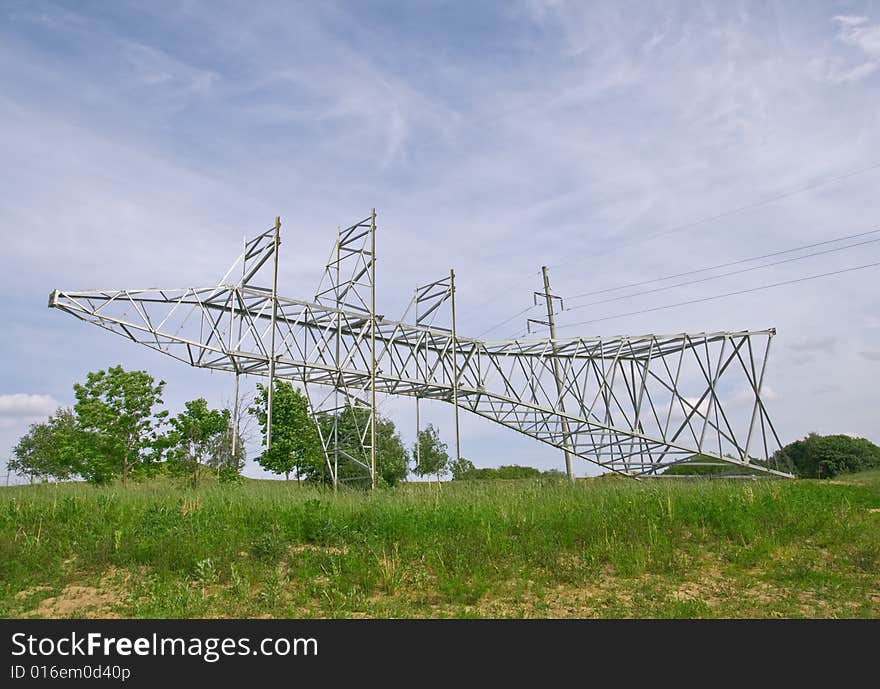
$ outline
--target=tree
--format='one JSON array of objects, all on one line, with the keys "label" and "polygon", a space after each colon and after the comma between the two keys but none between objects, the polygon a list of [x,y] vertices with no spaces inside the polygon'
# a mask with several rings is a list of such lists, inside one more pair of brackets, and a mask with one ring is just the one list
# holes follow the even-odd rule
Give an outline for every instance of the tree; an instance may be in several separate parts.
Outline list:
[{"label": "tree", "polygon": [[[340,480],[349,483],[359,482],[365,486],[369,484],[369,451],[363,447],[362,438],[369,439],[369,426],[370,414],[369,409],[348,405],[337,414],[336,421],[337,442],[340,452],[337,458],[338,475]],[[409,456],[393,422],[389,419],[377,415],[376,424],[376,465],[378,482],[383,485],[394,486],[406,478],[408,472]],[[317,419],[325,438],[333,440],[333,414],[320,414]],[[322,468],[318,475],[314,476],[315,480],[327,481],[328,478]]]},{"label": "tree", "polygon": [[74,407],[78,424],[77,447],[81,457],[81,475],[89,481],[100,483],[106,482],[119,474],[124,484],[133,471],[146,466],[158,457],[161,444],[159,429],[167,414],[166,410],[153,415],[153,408],[162,404],[163,381],[156,382],[146,371],[125,371],[120,365],[107,370],[89,373],[85,384],[73,385],[77,402]]},{"label": "tree", "polygon": [[475,465],[469,460],[463,457],[450,461],[449,466],[453,480],[466,480],[470,478],[476,470]]},{"label": "tree", "polygon": [[774,466],[774,460],[778,463],[780,468],[789,470],[801,477],[812,478],[831,478],[841,473],[849,473],[880,466],[880,447],[863,438],[856,438],[846,435],[834,435],[822,436],[811,432],[806,438],[791,443],[775,453],[769,462],[769,466]]},{"label": "tree", "polygon": [[536,468],[517,465],[502,465],[496,468],[477,468],[468,460],[463,458],[459,461],[454,460],[449,464],[454,480],[478,480],[497,479],[510,480],[544,478],[549,479],[557,479],[566,477],[564,473],[556,469],[542,471]]},{"label": "tree", "polygon": [[210,450],[209,465],[217,469],[218,476],[221,482],[238,481],[246,460],[244,441],[240,429],[234,427],[229,410],[226,408],[227,423],[223,433],[215,437]]},{"label": "tree", "polygon": [[28,431],[18,442],[13,450],[14,458],[9,461],[8,469],[15,473],[33,478],[54,478],[64,480],[78,473],[78,456],[76,450],[76,440],[77,428],[75,415],[71,409],[60,408],[45,422],[31,424]]},{"label": "tree", "polygon": [[441,476],[448,472],[449,457],[446,444],[440,441],[437,429],[429,423],[424,430],[419,431],[416,443],[413,450],[413,456],[418,458],[414,471],[418,476],[436,475],[439,483]]},{"label": "tree", "polygon": [[185,473],[190,477],[193,487],[197,486],[201,467],[213,461],[230,424],[230,413],[228,409],[219,410],[208,408],[207,402],[203,397],[185,403],[185,410],[169,421],[170,429],[166,436],[168,462],[180,473]]},{"label": "tree", "polygon": [[408,473],[409,455],[398,433],[393,422],[389,419],[377,417],[376,423],[377,449],[377,477],[379,481],[390,487],[395,486],[405,479]]},{"label": "tree", "polygon": [[[287,480],[292,471],[296,471],[298,479],[303,475],[309,476],[319,471],[323,458],[320,441],[315,424],[309,413],[307,400],[301,392],[293,387],[290,382],[275,380],[273,395],[271,446],[260,455],[257,460],[263,468],[277,474],[284,474]],[[267,423],[267,388],[258,383],[256,398],[248,411],[257,418],[263,437],[264,446]]]}]

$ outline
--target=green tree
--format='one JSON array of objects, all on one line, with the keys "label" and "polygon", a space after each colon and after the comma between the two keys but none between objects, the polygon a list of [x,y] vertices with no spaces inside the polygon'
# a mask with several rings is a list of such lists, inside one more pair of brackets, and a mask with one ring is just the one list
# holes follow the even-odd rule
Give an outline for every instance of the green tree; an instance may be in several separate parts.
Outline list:
[{"label": "green tree", "polygon": [[13,457],[8,464],[8,469],[20,475],[36,478],[54,478],[63,480],[70,478],[78,473],[78,459],[76,442],[77,430],[76,417],[70,408],[60,408],[45,422],[31,424],[26,434],[20,438],[13,450]]},{"label": "green tree", "polygon": [[773,467],[777,461],[780,469],[786,469],[801,477],[812,478],[831,478],[842,473],[849,473],[880,466],[880,447],[863,438],[856,438],[846,435],[834,435],[822,436],[811,432],[806,438],[792,442],[774,454],[769,463]]},{"label": "green tree", "polygon": [[[320,471],[323,457],[320,441],[315,423],[309,413],[307,400],[301,392],[293,387],[290,382],[275,380],[273,399],[271,446],[256,459],[263,468],[277,474],[284,474],[289,481],[290,473],[295,471],[298,478],[303,476],[308,477]],[[265,445],[267,421],[267,387],[258,383],[256,397],[249,411],[258,421]]]},{"label": "green tree", "polygon": [[408,473],[409,456],[404,444],[396,430],[394,423],[389,419],[377,416],[376,428],[377,444],[377,476],[379,481],[390,487],[396,486],[405,479]]},{"label": "green tree", "polygon": [[[369,485],[369,468],[370,461],[369,450],[365,449],[361,440],[363,437],[369,444],[369,425],[370,413],[368,409],[347,405],[337,416],[337,441],[340,452],[337,458],[338,473],[340,481],[349,484]],[[378,482],[382,485],[395,486],[405,479],[408,473],[409,455],[397,431],[394,423],[389,419],[377,416],[376,425],[376,461]],[[318,418],[324,438],[333,439],[333,416],[329,414],[320,414]],[[321,472],[312,478],[326,483],[329,479],[322,465]]]},{"label": "green tree", "polygon": [[216,436],[211,446],[208,464],[217,470],[218,476],[221,482],[229,482],[241,480],[241,472],[245,465],[246,457],[243,438],[238,428],[234,427],[231,412],[226,408],[227,423],[222,434]]},{"label": "green tree", "polygon": [[160,427],[167,415],[167,410],[153,415],[153,408],[162,404],[163,381],[156,382],[146,371],[125,371],[120,365],[107,370],[89,373],[85,384],[74,384],[76,401],[74,408],[78,424],[77,447],[81,460],[80,474],[89,481],[97,483],[107,482],[117,475],[125,483],[133,471],[144,468],[158,458],[161,441]]},{"label": "green tree", "polygon": [[170,428],[166,436],[168,463],[179,473],[183,473],[189,476],[193,487],[197,486],[202,468],[213,461],[217,451],[230,425],[230,413],[228,409],[209,409],[207,402],[203,397],[185,403],[185,410],[169,420]]},{"label": "green tree", "polygon": [[449,467],[453,480],[466,480],[472,477],[476,469],[475,465],[469,460],[463,457],[451,460],[449,464]]},{"label": "green tree", "polygon": [[463,459],[458,463],[454,460],[449,464],[454,480],[474,480],[503,479],[510,480],[544,478],[551,479],[557,479],[565,476],[564,472],[554,469],[542,471],[536,468],[517,465],[503,465],[496,468],[476,468],[469,460]]},{"label": "green tree", "polygon": [[431,423],[423,430],[419,431],[416,443],[413,450],[413,456],[418,458],[413,472],[420,476],[436,475],[439,482],[442,476],[448,472],[449,456],[447,450],[447,445],[440,440],[438,431]]}]

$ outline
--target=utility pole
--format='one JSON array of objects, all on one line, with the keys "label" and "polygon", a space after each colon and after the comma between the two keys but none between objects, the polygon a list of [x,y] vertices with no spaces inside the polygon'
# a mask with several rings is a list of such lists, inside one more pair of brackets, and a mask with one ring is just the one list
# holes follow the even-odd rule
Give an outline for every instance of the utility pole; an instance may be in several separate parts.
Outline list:
[{"label": "utility pole", "polygon": [[[239,381],[240,373],[238,364],[233,357],[233,362],[235,370],[235,378],[233,412],[233,426],[231,443],[232,457],[232,461],[236,463],[236,468],[238,468],[236,456],[238,439],[239,419]],[[234,351],[232,344],[232,334],[235,324],[235,307],[236,301],[240,296],[240,290],[237,290],[232,301],[231,307],[232,319],[230,325],[230,350]],[[242,278],[239,283],[239,288],[243,287],[244,280],[246,273],[247,249],[247,240],[245,236],[243,240],[242,269]],[[235,344],[235,349],[240,345],[241,333],[241,323],[242,319],[240,318],[238,324],[238,340]]]},{"label": "utility pole", "polygon": [[550,289],[549,274],[546,266],[542,266],[544,289],[543,295],[546,303],[547,313],[547,323],[549,327],[551,340],[551,347],[553,355],[553,365],[558,397],[556,408],[560,415],[563,432],[563,443],[567,476],[570,481],[574,480],[572,464],[570,433],[568,420],[565,414],[564,401],[564,387],[560,363],[557,353],[555,320],[555,316],[552,302],[553,296]]},{"label": "utility pole", "polygon": [[272,410],[275,365],[275,336],[278,300],[277,295],[278,265],[278,251],[280,244],[280,238],[281,218],[277,215],[275,223],[274,248],[273,255],[274,262],[273,277],[271,322],[268,388],[267,393],[267,418],[266,445],[267,451],[271,446]]},{"label": "utility pole", "polygon": [[[416,467],[420,467],[420,441],[419,437],[420,431],[420,420],[419,397],[417,393],[415,396],[415,411],[416,433],[415,458]],[[418,310],[419,302],[419,290],[416,286],[414,299],[415,313],[415,321],[417,325],[419,322]],[[418,352],[416,352],[415,362],[418,369]]]},{"label": "utility pole", "polygon": [[376,258],[375,249],[376,214],[375,207],[371,211],[371,249],[370,256],[371,278],[371,345],[370,349],[371,353],[370,383],[371,387],[371,408],[370,423],[371,445],[370,455],[371,469],[371,488],[375,490],[377,481],[376,462],[376,338],[375,269]]},{"label": "utility pole", "polygon": [[239,412],[239,372],[236,370],[235,375],[233,414],[231,446],[232,461],[237,463],[236,455],[238,436]]},{"label": "utility pole", "polygon": [[[338,474],[339,440],[338,428],[340,411],[339,406],[339,387],[342,383],[342,372],[339,364],[341,349],[341,332],[342,326],[340,313],[336,312],[335,362],[337,367],[337,384],[334,388],[333,450],[333,474],[332,478],[334,494],[338,491]],[[335,267],[336,275],[334,295],[337,310],[342,308],[339,291],[340,277],[341,245],[341,227],[337,225],[336,261]]]},{"label": "utility pole", "polygon": [[455,294],[455,277],[454,270],[450,268],[450,288],[451,310],[452,332],[452,342],[453,350],[452,354],[453,368],[453,400],[455,423],[456,460],[461,460],[460,445],[459,410],[458,399],[458,375],[457,352],[456,325]]}]

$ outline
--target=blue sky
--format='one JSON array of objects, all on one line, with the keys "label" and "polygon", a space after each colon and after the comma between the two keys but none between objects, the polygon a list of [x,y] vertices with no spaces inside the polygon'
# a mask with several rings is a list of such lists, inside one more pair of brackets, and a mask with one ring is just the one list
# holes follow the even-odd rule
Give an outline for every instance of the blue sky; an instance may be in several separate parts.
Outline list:
[{"label": "blue sky", "polygon": [[[72,385],[90,371],[120,363],[167,380],[166,401],[172,412],[197,395],[219,406],[231,397],[232,380],[167,359],[45,308],[50,290],[212,284],[236,255],[242,237],[264,230],[280,214],[284,224],[280,286],[285,295],[312,295],[337,227],[379,210],[378,300],[381,313],[401,314],[414,286],[457,269],[459,331],[474,336],[529,305],[542,263],[550,266],[554,291],[566,296],[880,228],[880,168],[849,175],[880,163],[880,7],[872,2],[686,3],[485,2],[226,3],[222,2],[56,3],[4,1],[0,3],[0,216],[6,269],[1,274],[5,330],[0,346],[0,456],[6,456],[27,425],[72,400]],[[879,441],[880,315],[876,268],[715,301],[560,329],[560,336],[778,328],[767,377],[771,409],[784,443],[813,431],[853,433]],[[561,326],[880,260],[880,244],[869,245],[779,267],[561,314]],[[463,422],[463,453],[482,466],[513,463],[561,467],[561,454],[474,418]],[[412,440],[412,402],[389,400],[382,407]],[[451,445],[451,416],[447,407],[425,405],[424,418],[437,424]],[[697,221],[807,187],[812,189],[705,222]],[[521,334],[524,316],[490,332],[495,338]]]}]

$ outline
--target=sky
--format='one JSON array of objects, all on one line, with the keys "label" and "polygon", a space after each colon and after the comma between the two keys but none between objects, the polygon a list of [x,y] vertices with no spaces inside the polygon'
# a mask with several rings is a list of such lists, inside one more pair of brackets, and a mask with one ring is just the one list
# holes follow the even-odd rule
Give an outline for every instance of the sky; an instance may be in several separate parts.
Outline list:
[{"label": "sky", "polygon": [[[576,295],[880,229],[880,4],[872,2],[439,2],[53,2],[0,0],[0,223],[5,269],[0,271],[4,332],[0,342],[0,459],[7,456],[28,425],[73,402],[73,385],[91,371],[119,364],[166,380],[165,406],[175,414],[187,399],[203,396],[215,407],[230,402],[232,378],[182,364],[47,308],[49,291],[215,284],[238,253],[242,238],[262,232],[282,216],[279,291],[303,299],[313,295],[337,230],[377,210],[377,300],[380,313],[401,315],[414,287],[456,270],[458,332],[502,339],[523,334],[533,291],[541,288],[540,266],[548,265],[554,292],[568,298],[558,318],[560,337],[776,328],[766,382],[769,409],[784,444],[812,432],[853,434],[879,442],[880,266],[673,308],[624,314],[880,261],[880,242],[719,279],[600,304]],[[561,469],[562,453],[472,416],[462,417],[462,453],[480,467],[516,463]],[[387,399],[379,411],[395,420],[408,445],[415,435],[412,400]],[[451,408],[423,402],[422,423],[433,422],[452,447]],[[263,475],[251,459],[245,474]],[[596,473],[581,462],[578,475]]]}]

